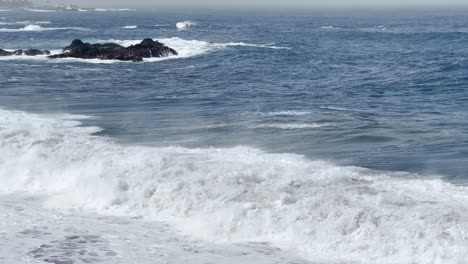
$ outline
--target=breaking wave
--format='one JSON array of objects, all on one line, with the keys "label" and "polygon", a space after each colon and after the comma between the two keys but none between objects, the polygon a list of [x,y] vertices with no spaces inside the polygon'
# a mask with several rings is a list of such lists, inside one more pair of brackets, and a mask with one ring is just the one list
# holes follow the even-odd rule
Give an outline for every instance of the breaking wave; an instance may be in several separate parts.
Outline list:
[{"label": "breaking wave", "polygon": [[135,29],[139,27],[136,25],[131,25],[122,27],[124,29]]},{"label": "breaking wave", "polygon": [[35,12],[39,12],[43,13],[48,12],[57,12],[57,10],[53,10],[39,9],[23,9],[26,11]]},{"label": "breaking wave", "polygon": [[225,149],[191,149],[176,147],[157,148],[137,146],[122,146],[108,139],[92,135],[102,129],[95,127],[85,127],[73,116],[54,117],[0,109],[0,193],[25,192],[48,196],[47,207],[87,209],[106,214],[142,217],[148,220],[167,221],[185,233],[199,238],[223,242],[267,242],[286,250],[293,250],[316,261],[332,262],[387,263],[466,263],[468,254],[468,188],[451,184],[437,178],[423,179],[411,174],[381,172],[355,167],[342,167],[323,161],[314,161],[295,154],[270,154],[254,148],[240,147]]},{"label": "breaking wave", "polygon": [[192,21],[184,21],[176,23],[176,28],[180,30],[186,29],[194,25],[196,25],[196,23]]},{"label": "breaking wave", "polygon": [[5,28],[0,29],[0,32],[39,32],[44,31],[63,30],[70,30],[83,31],[87,31],[91,29],[79,27],[61,27],[57,28],[47,27],[43,27],[39,25],[31,24],[19,29],[15,29]]}]

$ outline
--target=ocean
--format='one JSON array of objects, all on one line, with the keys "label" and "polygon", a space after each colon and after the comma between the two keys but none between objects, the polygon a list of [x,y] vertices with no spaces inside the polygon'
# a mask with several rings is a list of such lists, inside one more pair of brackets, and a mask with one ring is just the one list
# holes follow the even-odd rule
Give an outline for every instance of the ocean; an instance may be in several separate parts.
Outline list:
[{"label": "ocean", "polygon": [[468,263],[468,10],[372,10],[178,10],[101,9],[87,12],[49,12],[45,10],[9,11],[0,9],[0,48],[7,50],[36,48],[58,53],[75,38],[92,43],[116,43],[126,46],[138,43],[145,38],[153,38],[178,51],[179,55],[136,62],[71,59],[48,59],[44,56],[4,56],[0,61],[0,263],[243,263]]}]

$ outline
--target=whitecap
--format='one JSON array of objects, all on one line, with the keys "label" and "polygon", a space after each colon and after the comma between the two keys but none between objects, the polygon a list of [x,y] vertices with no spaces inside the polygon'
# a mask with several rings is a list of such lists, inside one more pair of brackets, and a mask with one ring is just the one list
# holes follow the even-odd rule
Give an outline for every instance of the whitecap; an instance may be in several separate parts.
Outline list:
[{"label": "whitecap", "polygon": [[263,124],[252,127],[255,128],[266,128],[279,129],[286,130],[305,129],[313,129],[328,126],[328,124],[308,123],[273,123],[269,124]]},{"label": "whitecap", "polygon": [[36,12],[57,12],[57,10],[53,10],[39,9],[24,9],[25,11]]},{"label": "whitecap", "polygon": [[55,28],[49,27],[43,27],[39,25],[31,24],[33,25],[28,25],[24,27],[19,29],[15,29],[5,28],[0,29],[0,32],[38,32],[45,31],[62,30],[66,30],[85,31],[89,31],[90,29],[79,27],[59,27]]},{"label": "whitecap", "polygon": [[81,121],[51,115],[47,116],[0,109],[0,193],[25,192],[46,197],[45,207],[89,210],[103,214],[120,215],[164,222],[178,228],[184,234],[212,242],[239,243],[260,242],[305,256],[318,263],[464,263],[468,254],[466,243],[468,226],[468,187],[454,185],[435,177],[427,179],[407,173],[380,172],[356,167],[345,167],[293,154],[273,154],[249,147],[194,149],[175,147],[146,147],[134,145],[120,145],[111,140],[94,135],[101,128],[82,126]]},{"label": "whitecap", "polygon": [[322,26],[319,28],[324,29],[341,29],[339,27],[329,26]]},{"label": "whitecap", "polygon": [[192,21],[184,21],[176,23],[176,28],[180,30],[183,30],[188,28],[194,25],[196,25],[196,23]]},{"label": "whitecap", "polygon": [[122,27],[124,29],[135,29],[139,27],[136,25],[131,25]]},{"label": "whitecap", "polygon": [[286,110],[282,111],[264,112],[257,112],[256,114],[264,116],[302,116],[309,115],[313,112],[308,111],[290,110]]}]

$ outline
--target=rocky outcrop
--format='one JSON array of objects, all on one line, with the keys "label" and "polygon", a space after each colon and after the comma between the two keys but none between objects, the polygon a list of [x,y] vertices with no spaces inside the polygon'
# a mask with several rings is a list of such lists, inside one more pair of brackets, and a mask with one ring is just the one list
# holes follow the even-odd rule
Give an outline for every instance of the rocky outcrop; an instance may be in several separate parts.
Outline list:
[{"label": "rocky outcrop", "polygon": [[13,55],[13,52],[6,51],[2,49],[0,49],[0,56],[9,56]]},{"label": "rocky outcrop", "polygon": [[122,46],[114,43],[96,44],[85,43],[78,39],[73,40],[71,44],[63,50],[63,53],[49,56],[50,59],[63,58],[72,58],[91,59],[110,60],[133,61],[143,61],[144,58],[161,57],[166,57],[170,55],[178,55],[177,51],[157,41],[148,38],[143,40],[141,43],[127,47]]},{"label": "rocky outcrop", "polygon": [[46,50],[31,49],[25,50],[18,50],[11,52],[0,49],[0,56],[4,56],[21,55],[31,56],[44,55],[50,55],[50,51]]}]

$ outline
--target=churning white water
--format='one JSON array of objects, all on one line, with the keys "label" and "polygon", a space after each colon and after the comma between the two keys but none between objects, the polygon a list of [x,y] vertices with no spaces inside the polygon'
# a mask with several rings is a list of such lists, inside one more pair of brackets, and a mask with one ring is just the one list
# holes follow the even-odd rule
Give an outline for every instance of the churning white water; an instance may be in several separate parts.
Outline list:
[{"label": "churning white water", "polygon": [[456,186],[438,179],[421,179],[412,174],[379,172],[355,167],[341,167],[327,162],[310,160],[294,154],[270,154],[251,147],[192,149],[177,147],[160,148],[136,146],[122,146],[108,139],[92,135],[102,129],[95,127],[85,127],[77,120],[85,117],[65,116],[47,116],[0,109],[0,193],[7,195],[25,193],[42,198],[41,204],[51,210],[71,209],[111,216],[134,217],[149,221],[162,222],[195,239],[228,245],[252,243],[264,243],[315,261],[327,263],[465,263],[468,259],[468,187]]}]

